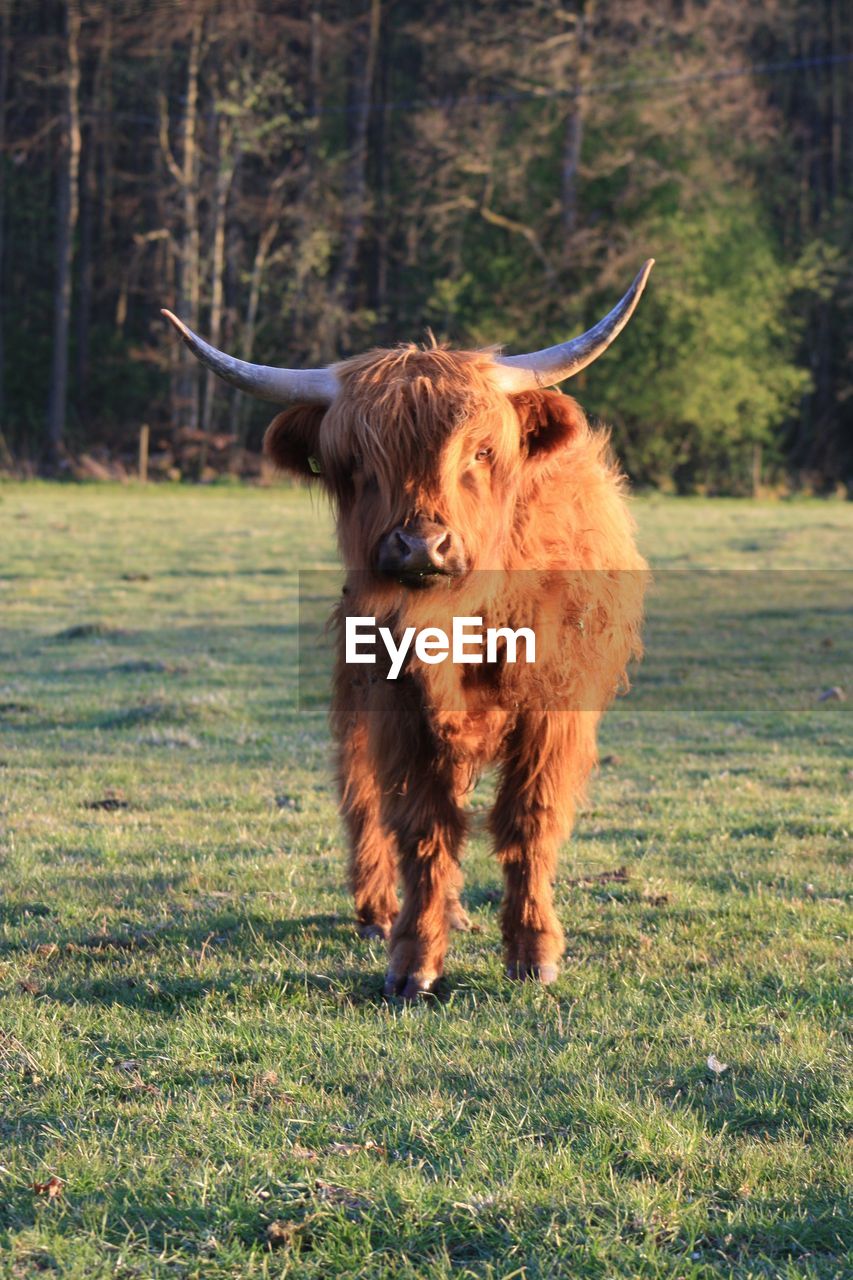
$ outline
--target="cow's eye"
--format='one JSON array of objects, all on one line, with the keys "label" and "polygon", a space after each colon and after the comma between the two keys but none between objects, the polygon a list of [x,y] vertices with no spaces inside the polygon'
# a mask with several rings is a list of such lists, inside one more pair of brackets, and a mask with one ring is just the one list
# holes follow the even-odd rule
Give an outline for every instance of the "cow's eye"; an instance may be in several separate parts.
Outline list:
[{"label": "cow's eye", "polygon": [[363,464],[363,457],[359,452],[353,455],[351,467],[352,471],[361,471]]},{"label": "cow's eye", "polygon": [[483,446],[476,451],[475,458],[478,461],[487,461],[491,459],[494,451],[491,446]]}]

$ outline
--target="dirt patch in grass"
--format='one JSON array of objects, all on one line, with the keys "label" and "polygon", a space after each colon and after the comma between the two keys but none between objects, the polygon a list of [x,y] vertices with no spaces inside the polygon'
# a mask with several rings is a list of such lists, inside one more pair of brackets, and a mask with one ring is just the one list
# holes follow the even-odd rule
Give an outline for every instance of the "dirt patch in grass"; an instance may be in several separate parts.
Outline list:
[{"label": "dirt patch in grass", "polygon": [[129,801],[122,795],[118,792],[110,790],[101,798],[84,803],[84,808],[94,811],[114,812],[122,810],[127,810],[130,806]]},{"label": "dirt patch in grass", "polygon": [[127,636],[128,632],[123,628],[116,627],[104,622],[91,622],[87,623],[76,624],[57,632],[53,638],[62,643],[88,639],[104,639],[121,638]]}]

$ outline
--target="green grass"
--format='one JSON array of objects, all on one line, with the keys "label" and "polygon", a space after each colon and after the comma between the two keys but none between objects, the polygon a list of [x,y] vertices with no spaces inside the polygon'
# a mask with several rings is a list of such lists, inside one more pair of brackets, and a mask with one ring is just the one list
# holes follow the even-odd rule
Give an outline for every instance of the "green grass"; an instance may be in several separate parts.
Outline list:
[{"label": "green grass", "polygon": [[[481,931],[454,939],[443,1000],[408,1010],[381,1001],[382,947],[357,941],[350,919],[321,700],[296,701],[297,569],[335,565],[327,513],[296,490],[2,486],[0,498],[0,1277],[241,1277],[839,1277],[850,1274],[848,1059],[844,1047],[851,813],[850,702],[816,700],[829,683],[852,689],[850,587],[853,506],[649,499],[636,503],[644,548],[660,572],[651,610],[648,658],[632,695],[612,708],[601,738],[605,763],[564,857],[557,902],[569,936],[565,967],[556,988],[514,987],[502,977],[497,920],[499,877],[482,838],[472,842],[464,901]],[[753,576],[698,575],[700,567],[761,570]],[[52,1174],[65,1182],[59,1197],[33,1193]],[[276,1250],[266,1249],[269,1223],[282,1223]],[[717,1077],[706,1066],[712,1052],[729,1067]],[[595,878],[624,866],[627,878]],[[110,797],[127,807],[91,808]]]}]

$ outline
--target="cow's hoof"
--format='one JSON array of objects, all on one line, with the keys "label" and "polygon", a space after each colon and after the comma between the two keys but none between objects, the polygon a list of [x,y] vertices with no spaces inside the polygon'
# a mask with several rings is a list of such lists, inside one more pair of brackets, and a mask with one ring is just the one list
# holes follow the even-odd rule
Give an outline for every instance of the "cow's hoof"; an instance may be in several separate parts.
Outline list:
[{"label": "cow's hoof", "polygon": [[359,924],[358,928],[359,936],[364,940],[378,940],[387,941],[390,936],[392,925],[390,920],[386,922],[374,922]]},{"label": "cow's hoof", "polygon": [[451,907],[448,919],[449,926],[453,931],[467,932],[472,930],[472,921],[458,902]]},{"label": "cow's hoof", "polygon": [[555,982],[558,976],[558,967],[552,964],[530,965],[519,963],[513,963],[507,967],[507,976],[514,981],[534,980],[543,985],[549,985]]},{"label": "cow's hoof", "polygon": [[432,995],[432,989],[436,979],[405,975],[399,976],[388,970],[383,989],[383,995],[388,998],[398,997],[407,1002],[414,1002],[420,998]]}]

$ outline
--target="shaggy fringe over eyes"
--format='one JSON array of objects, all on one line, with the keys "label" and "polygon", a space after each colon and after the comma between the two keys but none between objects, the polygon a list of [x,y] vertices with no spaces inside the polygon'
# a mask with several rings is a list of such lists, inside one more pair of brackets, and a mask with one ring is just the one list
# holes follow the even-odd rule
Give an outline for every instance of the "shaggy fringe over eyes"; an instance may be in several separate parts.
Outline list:
[{"label": "shaggy fringe over eyes", "polygon": [[411,343],[390,350],[372,350],[336,366],[335,372],[341,384],[341,395],[324,420],[322,430],[323,454],[334,458],[345,469],[354,454],[360,454],[375,475],[385,500],[399,493],[402,477],[416,482],[428,478],[435,450],[467,421],[485,415],[492,420],[500,414],[505,397],[494,387],[492,358],[486,353],[449,351],[439,347],[425,350]]}]

